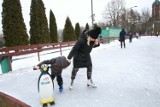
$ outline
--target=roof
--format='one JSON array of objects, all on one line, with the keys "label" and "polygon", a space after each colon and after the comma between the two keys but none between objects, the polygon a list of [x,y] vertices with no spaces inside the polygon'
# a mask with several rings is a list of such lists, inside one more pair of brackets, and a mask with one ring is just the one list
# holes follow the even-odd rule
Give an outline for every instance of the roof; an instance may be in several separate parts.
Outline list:
[{"label": "roof", "polygon": [[152,7],[157,6],[159,6],[160,5],[160,1],[159,0],[155,0],[155,2],[153,2]]}]

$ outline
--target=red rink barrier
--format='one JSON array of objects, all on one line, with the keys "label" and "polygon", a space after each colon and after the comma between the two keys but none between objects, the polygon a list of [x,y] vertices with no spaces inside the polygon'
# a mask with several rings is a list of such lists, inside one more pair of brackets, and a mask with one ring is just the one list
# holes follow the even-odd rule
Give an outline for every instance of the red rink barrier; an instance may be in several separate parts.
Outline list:
[{"label": "red rink barrier", "polygon": [[15,98],[4,93],[0,92],[0,107],[32,107],[28,105],[23,102],[22,102],[19,100]]}]

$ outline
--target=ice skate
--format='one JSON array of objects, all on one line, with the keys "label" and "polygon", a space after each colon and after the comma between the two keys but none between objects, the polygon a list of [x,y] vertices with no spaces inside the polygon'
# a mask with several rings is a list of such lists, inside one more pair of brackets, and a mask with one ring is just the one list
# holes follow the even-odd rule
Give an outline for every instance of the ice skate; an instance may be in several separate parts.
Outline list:
[{"label": "ice skate", "polygon": [[73,87],[73,84],[74,80],[71,80],[71,83],[69,87],[70,91]]},{"label": "ice skate", "polygon": [[97,88],[97,87],[90,78],[87,83],[87,85],[88,87]]},{"label": "ice skate", "polygon": [[63,86],[60,86],[59,88],[59,92],[62,93],[63,91]]},{"label": "ice skate", "polygon": [[53,102],[50,102],[50,105],[55,105],[55,104],[54,100]]},{"label": "ice skate", "polygon": [[47,103],[43,104],[43,106],[41,107],[48,107]]},{"label": "ice skate", "polygon": [[69,87],[69,88],[71,91],[73,87],[72,86],[71,84]]}]

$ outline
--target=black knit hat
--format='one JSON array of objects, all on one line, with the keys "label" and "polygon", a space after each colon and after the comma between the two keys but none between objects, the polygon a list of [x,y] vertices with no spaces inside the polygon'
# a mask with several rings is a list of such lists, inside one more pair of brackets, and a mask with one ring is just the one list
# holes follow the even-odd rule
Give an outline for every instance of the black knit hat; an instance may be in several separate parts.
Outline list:
[{"label": "black knit hat", "polygon": [[99,27],[97,27],[93,29],[89,31],[88,30],[88,35],[94,39],[97,39],[99,35],[101,32],[101,28]]}]

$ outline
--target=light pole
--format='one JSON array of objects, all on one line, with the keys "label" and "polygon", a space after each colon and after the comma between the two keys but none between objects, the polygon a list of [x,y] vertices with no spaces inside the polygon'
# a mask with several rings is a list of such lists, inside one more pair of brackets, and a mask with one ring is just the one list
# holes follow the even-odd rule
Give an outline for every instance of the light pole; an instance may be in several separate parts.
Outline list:
[{"label": "light pole", "polygon": [[91,0],[91,16],[92,26],[93,28],[93,23],[95,14],[93,14],[93,1]]}]

